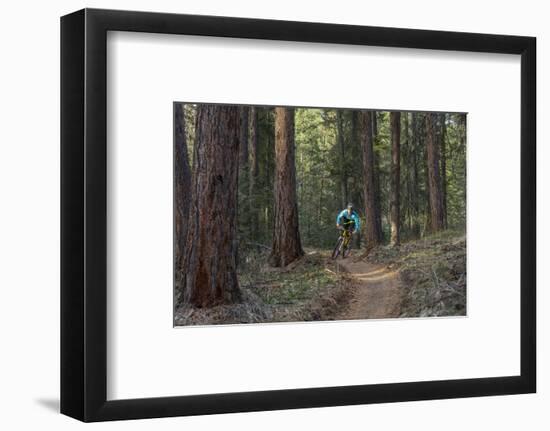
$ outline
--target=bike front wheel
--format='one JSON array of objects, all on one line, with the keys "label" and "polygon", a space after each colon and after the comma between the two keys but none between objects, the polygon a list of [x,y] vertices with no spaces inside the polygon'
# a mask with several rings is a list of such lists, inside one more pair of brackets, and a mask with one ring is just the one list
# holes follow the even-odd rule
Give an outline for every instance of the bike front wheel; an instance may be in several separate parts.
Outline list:
[{"label": "bike front wheel", "polygon": [[333,251],[332,255],[332,259],[336,259],[340,253],[343,240],[342,236],[341,238],[340,236]]}]

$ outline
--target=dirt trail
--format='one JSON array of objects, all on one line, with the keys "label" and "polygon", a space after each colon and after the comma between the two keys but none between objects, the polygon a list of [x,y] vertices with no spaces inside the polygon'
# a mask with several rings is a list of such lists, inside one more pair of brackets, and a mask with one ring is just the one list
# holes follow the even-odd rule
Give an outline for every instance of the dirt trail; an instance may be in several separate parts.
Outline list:
[{"label": "dirt trail", "polygon": [[354,261],[349,258],[345,260],[337,260],[341,270],[346,272],[354,283],[353,291],[354,295],[350,302],[349,306],[337,317],[342,320],[353,319],[390,318],[400,316],[401,290],[400,280],[398,272],[392,270],[383,265],[369,263],[362,261]]}]

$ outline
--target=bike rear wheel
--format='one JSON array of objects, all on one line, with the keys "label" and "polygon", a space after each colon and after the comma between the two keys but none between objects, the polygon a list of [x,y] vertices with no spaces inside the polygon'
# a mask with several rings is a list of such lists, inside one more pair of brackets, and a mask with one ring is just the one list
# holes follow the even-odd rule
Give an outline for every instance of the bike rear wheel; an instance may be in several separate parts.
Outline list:
[{"label": "bike rear wheel", "polygon": [[341,249],[342,241],[343,243],[343,238],[341,237],[339,237],[335,247],[332,254],[332,259],[336,259],[340,253]]}]

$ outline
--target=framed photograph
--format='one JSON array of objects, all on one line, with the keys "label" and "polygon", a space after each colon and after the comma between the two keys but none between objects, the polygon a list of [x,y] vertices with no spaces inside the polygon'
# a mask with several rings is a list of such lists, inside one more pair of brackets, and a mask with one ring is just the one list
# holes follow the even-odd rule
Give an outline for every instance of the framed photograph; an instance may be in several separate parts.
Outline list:
[{"label": "framed photograph", "polygon": [[536,73],[536,39],[527,37],[205,16],[85,9],[61,18],[61,412],[84,422],[528,393],[536,391]]}]

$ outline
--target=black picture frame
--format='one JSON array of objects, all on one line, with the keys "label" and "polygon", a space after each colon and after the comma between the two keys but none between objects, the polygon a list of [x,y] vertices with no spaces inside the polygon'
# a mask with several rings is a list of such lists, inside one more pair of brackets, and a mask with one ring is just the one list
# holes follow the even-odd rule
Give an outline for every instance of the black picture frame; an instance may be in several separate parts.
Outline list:
[{"label": "black picture frame", "polygon": [[[536,38],[526,37],[267,20],[89,9],[84,9],[61,18],[61,412],[83,421],[98,421],[330,406],[529,393],[536,392],[536,81]],[[107,31],[122,31],[324,43],[507,54],[521,55],[521,336],[521,375],[484,378],[279,390],[107,401],[107,97]]]}]

